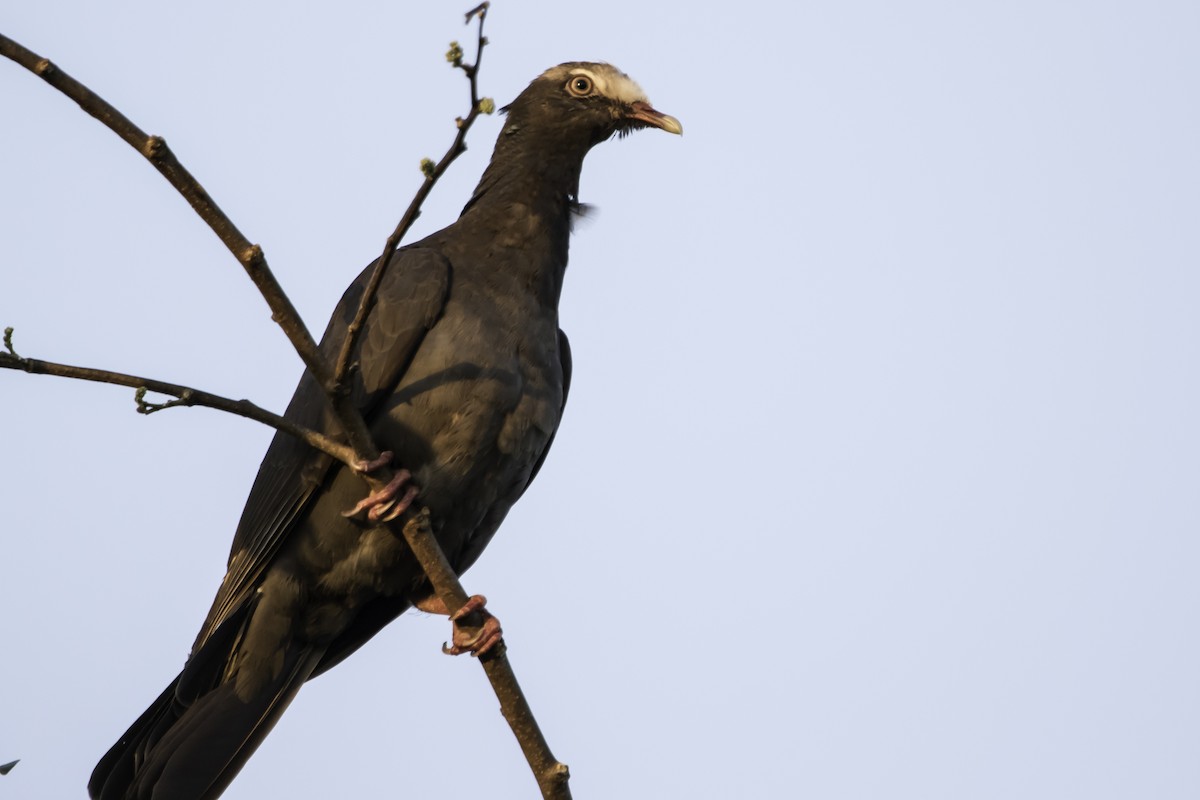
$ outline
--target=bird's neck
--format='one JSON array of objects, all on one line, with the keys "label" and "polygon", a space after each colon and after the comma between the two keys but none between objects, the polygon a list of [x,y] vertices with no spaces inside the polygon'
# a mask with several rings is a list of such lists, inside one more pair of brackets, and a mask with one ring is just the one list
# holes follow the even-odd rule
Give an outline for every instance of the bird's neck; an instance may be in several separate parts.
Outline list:
[{"label": "bird's neck", "polygon": [[519,131],[511,134],[506,130],[498,139],[492,158],[463,213],[468,213],[476,204],[521,203],[534,209],[539,213],[561,215],[567,221],[577,197],[583,154],[556,152],[554,148],[537,146],[532,142],[522,139]]},{"label": "bird's neck", "polygon": [[490,163],[460,217],[460,222],[467,225],[478,224],[485,229],[504,232],[504,246],[521,250],[524,257],[516,260],[527,273],[518,277],[529,285],[536,286],[546,301],[556,306],[567,262],[572,216],[578,205],[577,198],[582,156],[569,157],[562,153],[554,154],[546,148],[535,148],[515,137],[509,138],[502,132]]}]

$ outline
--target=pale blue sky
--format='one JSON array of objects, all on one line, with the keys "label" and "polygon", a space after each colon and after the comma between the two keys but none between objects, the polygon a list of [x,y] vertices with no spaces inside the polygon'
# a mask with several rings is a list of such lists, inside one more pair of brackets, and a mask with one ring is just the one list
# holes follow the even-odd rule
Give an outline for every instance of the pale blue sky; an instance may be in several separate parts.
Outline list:
[{"label": "pale blue sky", "polygon": [[[576,233],[561,311],[576,361],[568,415],[546,468],[465,582],[502,616],[514,664],[577,797],[1025,800],[1200,797],[1200,499],[1200,147],[1200,6],[1186,2],[647,3],[547,4],[499,0],[490,17],[481,91],[505,104],[543,68],[569,59],[611,60],[686,126],[683,139],[648,131],[597,148],[585,166],[581,197],[600,208]],[[379,250],[419,180],[418,160],[444,152],[466,100],[464,81],[441,59],[449,39],[470,40],[456,4],[342,3],[335,9],[224,0],[190,8],[76,1],[5,6],[0,29],[88,84],[173,148],[266,256],[312,327],[320,330],[341,289]],[[216,590],[241,506],[271,431],[203,409],[138,417],[125,389],[0,373],[0,610],[0,761],[23,760],[0,784],[0,798],[79,798],[94,762],[176,673]],[[282,408],[301,368],[239,267],[152,168],[64,97],[9,62],[0,64],[0,326],[14,325],[23,355],[149,374]],[[306,687],[226,798],[418,797],[535,797],[534,785],[476,663],[440,656],[446,621],[410,614],[337,669]],[[486,117],[418,223],[414,238],[452,221],[486,162],[499,122]]]}]

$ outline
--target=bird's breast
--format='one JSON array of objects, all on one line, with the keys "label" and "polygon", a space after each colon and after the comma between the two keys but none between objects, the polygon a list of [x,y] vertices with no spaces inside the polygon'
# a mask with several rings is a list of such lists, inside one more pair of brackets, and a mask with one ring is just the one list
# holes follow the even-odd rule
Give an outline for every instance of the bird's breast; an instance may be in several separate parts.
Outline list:
[{"label": "bird's breast", "polygon": [[403,380],[374,426],[381,441],[397,454],[397,462],[412,471],[424,503],[468,539],[480,520],[515,501],[558,424],[563,398],[563,374],[558,346],[556,313],[531,302],[521,305],[508,296],[500,302],[476,292],[464,292],[452,297],[441,320],[427,335]]}]

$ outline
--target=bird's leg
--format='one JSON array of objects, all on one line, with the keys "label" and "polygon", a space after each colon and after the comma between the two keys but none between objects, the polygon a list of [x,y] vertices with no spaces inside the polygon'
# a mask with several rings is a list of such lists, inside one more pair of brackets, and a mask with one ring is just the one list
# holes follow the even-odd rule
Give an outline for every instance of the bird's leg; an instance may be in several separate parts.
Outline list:
[{"label": "bird's leg", "polygon": [[[400,469],[386,486],[371,492],[351,509],[341,513],[346,517],[353,517],[366,509],[369,522],[386,522],[394,519],[404,512],[415,498],[419,491],[417,486],[410,484],[412,476],[408,470]],[[360,474],[367,474],[391,463],[394,455],[391,451],[385,451],[374,461],[360,461],[353,465],[353,469]],[[407,485],[407,490],[401,495],[399,491]]]},{"label": "bird's leg", "polygon": [[[450,617],[453,626],[452,645],[443,644],[443,652],[452,655],[469,653],[475,658],[490,651],[497,645],[502,643],[502,630],[498,619],[485,609],[486,599],[483,595],[472,595],[462,607]],[[449,614],[445,604],[436,594],[415,602],[416,607],[425,612],[437,614]]]}]

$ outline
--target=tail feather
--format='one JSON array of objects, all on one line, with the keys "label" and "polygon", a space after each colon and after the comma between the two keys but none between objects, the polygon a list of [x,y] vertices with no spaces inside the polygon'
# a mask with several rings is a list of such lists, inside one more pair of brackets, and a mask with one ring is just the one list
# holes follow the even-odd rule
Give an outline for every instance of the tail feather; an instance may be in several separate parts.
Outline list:
[{"label": "tail feather", "polygon": [[237,696],[233,680],[224,682],[186,706],[177,699],[178,677],[99,762],[88,785],[92,800],[211,800],[222,792],[261,743],[320,659],[321,653],[306,649],[288,654],[278,677],[245,702]]},{"label": "tail feather", "polygon": [[[126,787],[132,782],[137,765],[145,760],[144,747],[158,740],[166,728],[180,716],[181,711],[173,710],[179,677],[176,677],[99,761],[93,772],[88,785],[89,796],[94,799],[124,798],[124,791],[116,787]],[[105,787],[112,787],[106,792]]]},{"label": "tail feather", "polygon": [[238,693],[238,669],[231,667],[257,603],[253,598],[229,615],[201,644],[180,673],[97,764],[87,787],[92,800],[211,800],[223,791],[268,733],[325,653],[323,648],[293,646],[284,652],[279,666],[252,687],[243,684],[241,697]]}]

